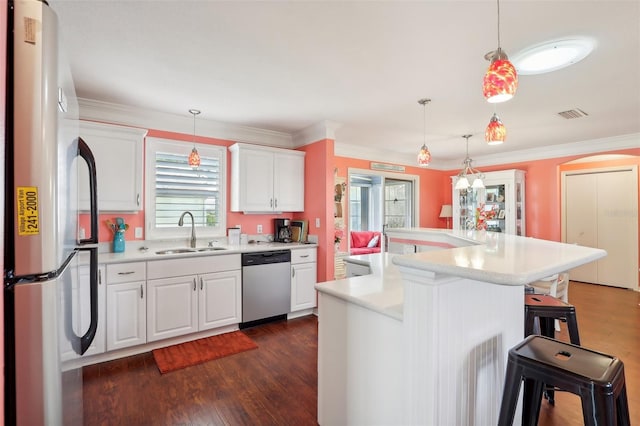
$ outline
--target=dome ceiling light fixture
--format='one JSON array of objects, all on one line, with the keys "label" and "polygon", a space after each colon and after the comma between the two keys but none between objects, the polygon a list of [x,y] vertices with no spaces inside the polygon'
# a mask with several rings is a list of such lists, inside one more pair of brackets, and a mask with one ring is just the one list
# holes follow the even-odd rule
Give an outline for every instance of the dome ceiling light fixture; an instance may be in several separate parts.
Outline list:
[{"label": "dome ceiling light fixture", "polygon": [[496,113],[494,113],[485,131],[485,140],[488,145],[495,145],[502,144],[506,139],[506,129],[504,125]]},{"label": "dome ceiling light fixture", "polygon": [[419,100],[418,99],[418,103],[422,105],[424,110],[423,131],[424,139],[423,144],[418,154],[417,158],[418,166],[422,168],[425,168],[429,166],[431,159],[431,154],[426,144],[426,105],[431,102],[431,99],[424,98]]},{"label": "dome ceiling light fixture", "polygon": [[534,75],[546,73],[558,70],[567,67],[576,63],[587,57],[594,49],[596,45],[595,39],[588,37],[572,37],[572,38],[552,40],[534,45],[524,49],[512,56],[513,63],[516,68],[518,73],[522,75]]},{"label": "dome ceiling light fixture", "polygon": [[[463,162],[463,168],[457,175],[458,179],[455,185],[455,190],[465,190],[485,188],[483,181],[484,175],[479,171],[472,168],[472,160],[469,156],[468,151],[468,141],[472,134],[469,134],[461,136],[466,139],[466,156]],[[472,183],[469,183],[471,179]]]},{"label": "dome ceiling light fixture", "polygon": [[499,0],[497,0],[497,24],[498,46],[496,50],[488,53],[483,57],[491,62],[483,80],[483,94],[486,100],[490,103],[498,103],[508,101],[515,95],[518,84],[517,72],[515,67],[509,60],[507,54],[501,49],[500,30],[500,7]]},{"label": "dome ceiling light fixture", "polygon": [[193,147],[191,152],[188,158],[188,165],[195,168],[199,167],[201,163],[201,159],[199,154],[195,146],[195,124],[196,116],[202,112],[196,109],[189,109],[189,113],[193,114]]}]

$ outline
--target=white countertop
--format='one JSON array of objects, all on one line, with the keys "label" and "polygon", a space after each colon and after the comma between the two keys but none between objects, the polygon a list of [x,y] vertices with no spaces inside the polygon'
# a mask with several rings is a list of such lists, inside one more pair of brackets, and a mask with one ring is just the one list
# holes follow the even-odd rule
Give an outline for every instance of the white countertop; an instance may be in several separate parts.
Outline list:
[{"label": "white countertop", "polygon": [[399,270],[392,262],[393,258],[400,255],[385,253],[370,254],[346,257],[344,261],[370,266],[372,274],[316,284],[315,288],[319,291],[327,293],[399,320],[403,319],[403,286]]},{"label": "white countertop", "polygon": [[388,235],[392,238],[416,241],[447,243],[456,247],[404,255],[384,253],[348,257],[344,261],[370,265],[372,271],[371,275],[348,278],[316,284],[316,289],[394,318],[402,319],[403,303],[403,287],[399,267],[405,267],[502,285],[523,285],[601,258],[607,255],[604,250],[500,233],[481,231],[461,231],[419,228],[389,230]]},{"label": "white countertop", "polygon": [[[232,245],[216,243],[215,247],[223,248],[223,250],[208,251],[166,254],[156,254],[157,251],[172,249],[189,249],[189,246],[183,242],[171,241],[172,242],[132,241],[126,243],[125,253],[115,253],[105,250],[110,250],[111,243],[101,243],[99,253],[99,263],[105,264],[112,263],[119,263],[141,261],[150,261],[189,257],[222,255],[233,254],[290,249],[291,250],[307,248],[315,248],[318,244],[264,242],[250,243],[238,245]],[[198,245],[195,250],[200,249],[207,248],[206,245]],[[141,250],[141,247],[147,247],[147,250]]]},{"label": "white countertop", "polygon": [[467,246],[418,253],[396,257],[394,261],[397,265],[444,274],[504,285],[524,285],[560,272],[563,272],[606,256],[605,250],[501,233],[482,231],[460,231],[418,228],[390,229],[388,233],[391,238],[411,238],[415,240],[431,241],[435,238],[442,238],[443,234],[447,235],[446,242],[456,245],[463,241],[470,242]]}]

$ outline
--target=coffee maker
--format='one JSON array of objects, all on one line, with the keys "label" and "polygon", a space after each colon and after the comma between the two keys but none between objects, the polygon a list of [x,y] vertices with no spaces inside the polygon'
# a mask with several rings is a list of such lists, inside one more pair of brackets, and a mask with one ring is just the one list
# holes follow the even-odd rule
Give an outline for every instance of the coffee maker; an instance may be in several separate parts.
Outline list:
[{"label": "coffee maker", "polygon": [[274,220],[274,232],[275,230],[274,239],[275,242],[282,242],[287,243],[291,242],[292,233],[291,230],[291,219],[283,219],[279,218]]}]

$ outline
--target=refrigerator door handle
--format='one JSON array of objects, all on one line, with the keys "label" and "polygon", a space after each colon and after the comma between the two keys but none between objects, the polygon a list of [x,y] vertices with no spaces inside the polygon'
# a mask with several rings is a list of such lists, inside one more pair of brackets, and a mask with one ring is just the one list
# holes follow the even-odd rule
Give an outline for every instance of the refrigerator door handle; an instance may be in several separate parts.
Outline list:
[{"label": "refrigerator door handle", "polygon": [[73,333],[70,340],[74,351],[80,355],[82,355],[87,351],[94,339],[97,330],[98,322],[98,247],[79,247],[78,251],[89,251],[90,255],[90,323],[86,333],[82,336],[77,336],[69,324],[66,328],[68,333]]},{"label": "refrigerator door handle", "polygon": [[93,155],[90,149],[84,140],[79,136],[77,140],[78,151],[78,155],[86,161],[88,167],[89,175],[90,203],[90,238],[84,239],[80,239],[79,244],[98,244],[98,218],[97,195],[96,163]]}]

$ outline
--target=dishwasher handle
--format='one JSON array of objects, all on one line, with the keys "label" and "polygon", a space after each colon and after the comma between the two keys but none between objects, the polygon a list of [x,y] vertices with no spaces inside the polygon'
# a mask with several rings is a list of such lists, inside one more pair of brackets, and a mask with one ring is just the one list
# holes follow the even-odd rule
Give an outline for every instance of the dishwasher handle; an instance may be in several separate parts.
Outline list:
[{"label": "dishwasher handle", "polygon": [[242,266],[250,266],[266,264],[291,262],[291,250],[275,250],[273,251],[258,252],[248,253],[242,254]]}]

